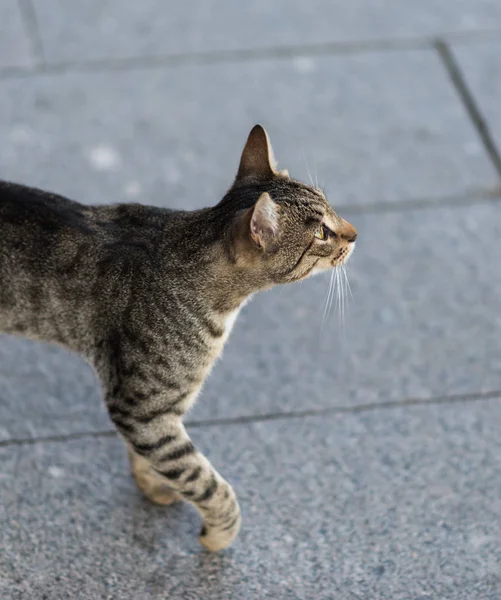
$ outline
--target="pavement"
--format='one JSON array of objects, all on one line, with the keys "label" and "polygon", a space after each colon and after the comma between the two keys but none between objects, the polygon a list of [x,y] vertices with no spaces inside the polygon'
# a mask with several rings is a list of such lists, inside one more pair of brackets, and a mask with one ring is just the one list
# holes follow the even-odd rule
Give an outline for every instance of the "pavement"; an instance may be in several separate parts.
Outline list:
[{"label": "pavement", "polygon": [[134,201],[175,208],[195,208],[216,203],[232,181],[246,136],[256,121],[268,128],[280,166],[308,181],[308,173],[324,187],[333,206],[360,230],[349,272],[352,294],[343,323],[335,311],[321,329],[328,279],[319,278],[259,295],[243,310],[227,347],[187,424],[194,441],[235,488],[243,510],[243,529],[235,545],[218,555],[206,554],[197,543],[198,515],[189,505],[160,508],[142,499],[129,474],[124,449],[108,420],[94,375],[80,358],[57,348],[6,337],[0,339],[0,600],[118,599],[499,600],[501,596],[501,4],[498,0],[408,1],[277,0],[273,2],[118,0],[0,0],[0,177],[46,188],[87,203]]}]

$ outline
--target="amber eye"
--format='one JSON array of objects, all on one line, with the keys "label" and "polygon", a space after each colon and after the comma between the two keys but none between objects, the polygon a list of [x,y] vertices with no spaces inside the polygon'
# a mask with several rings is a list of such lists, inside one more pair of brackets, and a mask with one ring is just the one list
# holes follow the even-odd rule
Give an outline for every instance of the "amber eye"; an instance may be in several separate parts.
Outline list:
[{"label": "amber eye", "polygon": [[329,232],[328,228],[323,225],[315,232],[315,237],[320,240],[325,241],[323,240],[327,240],[329,233]]}]

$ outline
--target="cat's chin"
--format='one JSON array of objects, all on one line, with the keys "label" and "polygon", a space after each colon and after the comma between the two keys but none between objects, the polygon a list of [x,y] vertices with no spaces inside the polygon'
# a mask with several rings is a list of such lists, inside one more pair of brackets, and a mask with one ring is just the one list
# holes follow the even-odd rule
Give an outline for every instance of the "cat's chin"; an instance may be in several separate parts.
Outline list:
[{"label": "cat's chin", "polygon": [[329,272],[335,268],[346,264],[354,248],[350,248],[348,252],[335,261],[329,266],[325,267],[315,267],[307,274],[300,279],[303,280],[316,275],[323,273]]},{"label": "cat's chin", "polygon": [[306,276],[309,277],[324,273],[331,271],[332,268],[330,267],[323,267],[325,268],[319,267],[315,267],[310,273],[310,274]]}]

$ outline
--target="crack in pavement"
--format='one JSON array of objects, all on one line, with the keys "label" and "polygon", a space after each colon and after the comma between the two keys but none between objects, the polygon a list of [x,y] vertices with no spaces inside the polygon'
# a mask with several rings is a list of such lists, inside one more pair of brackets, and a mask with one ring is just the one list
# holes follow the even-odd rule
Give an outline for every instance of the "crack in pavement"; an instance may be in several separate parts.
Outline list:
[{"label": "crack in pavement", "polygon": [[[259,422],[340,414],[357,414],[365,412],[417,406],[434,406],[457,403],[465,403],[492,400],[501,400],[501,390],[427,398],[412,398],[368,404],[362,404],[350,406],[339,406],[297,411],[271,413],[234,417],[187,421],[185,423],[186,427],[198,428],[225,425],[236,425]],[[118,435],[115,429],[111,429],[42,436],[31,438],[14,438],[6,440],[0,440],[0,448],[18,445],[32,445],[47,442],[64,442],[88,437],[93,438],[114,437]]]},{"label": "crack in pavement", "polygon": [[273,46],[250,49],[217,50],[212,51],[115,58],[106,58],[77,61],[47,62],[43,59],[43,50],[35,13],[30,7],[29,0],[21,0],[25,20],[39,63],[32,67],[5,67],[0,70],[0,79],[19,78],[55,74],[63,74],[67,72],[100,72],[171,67],[187,65],[205,65],[232,62],[236,63],[257,60],[288,59],[301,56],[319,56],[355,54],[373,52],[427,49],[432,50],[437,45],[437,39],[445,38],[456,43],[472,43],[495,37],[501,36],[501,28],[460,32],[440,32],[433,35],[415,37],[370,39],[355,41],[331,42],[312,44]]},{"label": "crack in pavement", "polygon": [[501,157],[488,126],[476,101],[473,94],[469,88],[463,73],[449,45],[443,39],[438,39],[435,43],[435,47],[452,82],[482,142],[484,147],[490,158],[500,178],[501,178]]}]

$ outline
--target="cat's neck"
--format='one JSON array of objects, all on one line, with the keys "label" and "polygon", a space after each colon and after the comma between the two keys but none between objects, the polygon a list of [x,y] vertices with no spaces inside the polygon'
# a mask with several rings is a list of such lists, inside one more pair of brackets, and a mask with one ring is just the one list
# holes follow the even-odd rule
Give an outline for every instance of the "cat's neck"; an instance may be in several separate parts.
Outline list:
[{"label": "cat's neck", "polygon": [[[267,287],[261,280],[240,264],[232,249],[228,223],[216,207],[180,214],[172,220],[163,250],[163,262],[166,272],[173,268],[182,269],[186,275],[183,279],[187,289],[190,288],[192,293],[211,310],[224,315],[232,315],[255,293]],[[167,279],[165,285],[170,285]]]}]

